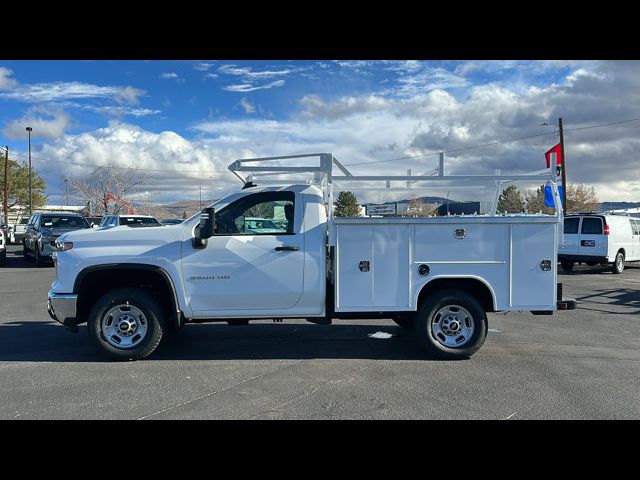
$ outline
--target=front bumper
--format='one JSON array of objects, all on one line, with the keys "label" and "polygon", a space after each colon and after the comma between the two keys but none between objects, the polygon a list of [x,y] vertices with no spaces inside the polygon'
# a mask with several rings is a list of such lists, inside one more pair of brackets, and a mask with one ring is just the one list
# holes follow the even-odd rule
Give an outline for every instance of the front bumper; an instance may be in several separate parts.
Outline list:
[{"label": "front bumper", "polygon": [[52,240],[50,239],[46,241],[41,241],[39,242],[41,246],[40,252],[42,257],[52,257],[52,254],[56,252],[57,250],[55,246],[55,239]]},{"label": "front bumper", "polygon": [[54,320],[60,323],[68,329],[74,332],[78,332],[76,314],[77,294],[60,294],[49,291],[48,294],[47,308],[49,316]]}]

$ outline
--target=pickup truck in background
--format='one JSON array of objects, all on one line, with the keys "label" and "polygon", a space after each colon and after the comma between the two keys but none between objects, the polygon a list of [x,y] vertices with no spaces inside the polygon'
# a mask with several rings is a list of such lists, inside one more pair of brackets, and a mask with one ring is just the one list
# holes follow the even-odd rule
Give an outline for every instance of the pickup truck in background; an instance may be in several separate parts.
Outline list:
[{"label": "pickup truck in background", "polygon": [[[277,157],[236,161],[229,168],[245,182],[245,187],[178,225],[137,229],[126,226],[70,232],[57,238],[55,258],[57,276],[48,295],[49,316],[76,332],[78,325],[87,321],[89,336],[102,351],[117,359],[141,359],[155,351],[169,325],[213,321],[242,322],[254,319],[304,318],[313,323],[328,324],[335,318],[363,319],[388,318],[414,332],[417,341],[429,356],[453,359],[469,357],[483,345],[488,331],[487,312],[530,311],[535,314],[551,314],[557,309],[575,309],[575,300],[563,300],[557,277],[558,241],[561,235],[562,211],[554,215],[488,215],[421,218],[340,218],[333,217],[333,190],[340,181],[424,181],[428,178],[354,176],[330,154],[313,154],[320,157],[320,167],[253,166],[253,162],[307,157]],[[238,172],[273,173],[277,178],[255,187],[254,177],[242,178]],[[282,178],[291,173],[312,173],[313,181],[288,183]],[[496,182],[497,176],[475,176],[479,180]],[[348,175],[334,176],[333,164]],[[257,226],[258,219],[268,227]]]}]

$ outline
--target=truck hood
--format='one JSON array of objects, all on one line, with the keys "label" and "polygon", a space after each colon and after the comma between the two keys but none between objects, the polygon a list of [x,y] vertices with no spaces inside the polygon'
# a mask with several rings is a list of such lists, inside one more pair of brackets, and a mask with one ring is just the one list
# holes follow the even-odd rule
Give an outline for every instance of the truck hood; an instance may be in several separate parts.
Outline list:
[{"label": "truck hood", "polygon": [[172,226],[132,227],[126,226],[95,228],[70,231],[61,236],[60,241],[74,242],[74,248],[91,247],[114,247],[139,245],[156,246],[181,240],[184,230],[177,225]]}]

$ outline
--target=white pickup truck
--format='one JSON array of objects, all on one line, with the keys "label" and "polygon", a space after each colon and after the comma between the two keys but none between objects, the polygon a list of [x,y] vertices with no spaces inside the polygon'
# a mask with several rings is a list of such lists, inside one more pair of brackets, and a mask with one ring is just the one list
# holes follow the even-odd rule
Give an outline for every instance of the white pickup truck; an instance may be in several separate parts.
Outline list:
[{"label": "white pickup truck", "polygon": [[[244,323],[251,319],[303,318],[314,323],[328,324],[335,318],[390,318],[414,332],[417,340],[429,355],[444,358],[466,358],[481,348],[487,334],[487,312],[530,311],[535,314],[551,314],[557,309],[575,309],[575,300],[563,300],[557,278],[557,252],[562,223],[561,211],[556,215],[489,215],[422,218],[334,218],[333,213],[333,187],[344,181],[415,182],[439,179],[435,177],[355,177],[330,154],[313,154],[320,158],[320,167],[287,167],[280,164],[291,157],[239,160],[229,167],[245,183],[245,187],[178,225],[137,228],[122,226],[71,232],[58,237],[55,259],[57,277],[47,298],[50,316],[75,332],[79,323],[87,322],[89,335],[101,350],[118,359],[141,359],[154,352],[170,323],[217,321]],[[311,171],[314,180],[283,184],[282,176]],[[253,182],[266,173],[276,174],[279,185],[254,186]],[[252,229],[246,219],[271,219],[269,229]],[[502,176],[478,176],[471,178],[498,183]],[[263,167],[252,162],[279,160],[280,165]],[[337,165],[346,176],[333,176],[332,165]],[[462,177],[439,175],[440,180],[455,180]],[[246,179],[238,173],[244,171],[253,174]],[[532,179],[525,175],[508,178]]]}]

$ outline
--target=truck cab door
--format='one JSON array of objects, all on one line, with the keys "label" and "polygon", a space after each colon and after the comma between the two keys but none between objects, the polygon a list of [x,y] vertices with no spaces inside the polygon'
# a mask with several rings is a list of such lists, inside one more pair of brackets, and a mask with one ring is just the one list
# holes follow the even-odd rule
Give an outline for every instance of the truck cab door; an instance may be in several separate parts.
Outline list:
[{"label": "truck cab door", "polygon": [[303,279],[305,259],[304,236],[302,227],[303,198],[290,191],[267,191],[246,195],[234,201],[215,213],[215,233],[204,248],[197,248],[189,241],[183,242],[182,266],[184,286],[189,304],[195,316],[200,317],[279,315],[295,306],[304,292]]}]

